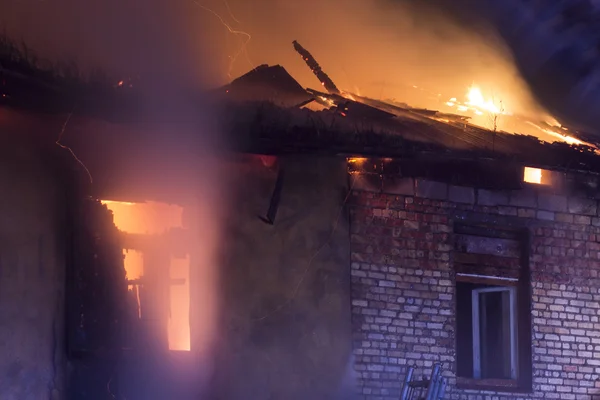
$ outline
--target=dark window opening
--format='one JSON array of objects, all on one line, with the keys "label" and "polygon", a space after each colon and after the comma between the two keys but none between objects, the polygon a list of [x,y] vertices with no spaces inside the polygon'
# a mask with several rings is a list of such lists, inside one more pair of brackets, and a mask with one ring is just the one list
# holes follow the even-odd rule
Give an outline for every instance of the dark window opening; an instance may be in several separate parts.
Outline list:
[{"label": "dark window opening", "polygon": [[516,311],[517,299],[515,287],[474,284],[462,282],[457,282],[457,322],[458,338],[457,345],[458,375],[466,378],[483,379],[516,379],[518,370],[517,359],[518,346],[517,339],[517,324]]}]

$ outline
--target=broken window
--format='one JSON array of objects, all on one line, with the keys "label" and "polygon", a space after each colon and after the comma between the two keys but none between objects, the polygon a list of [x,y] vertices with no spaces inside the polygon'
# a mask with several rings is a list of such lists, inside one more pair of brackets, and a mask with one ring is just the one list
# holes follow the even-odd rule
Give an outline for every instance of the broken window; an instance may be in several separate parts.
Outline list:
[{"label": "broken window", "polygon": [[454,263],[456,275],[456,342],[457,382],[460,386],[498,390],[502,388],[508,388],[526,391],[531,388],[531,358],[530,281],[526,259],[526,243],[521,240],[523,232],[498,231],[494,229],[479,230],[471,227],[458,227],[455,236],[455,246]]}]

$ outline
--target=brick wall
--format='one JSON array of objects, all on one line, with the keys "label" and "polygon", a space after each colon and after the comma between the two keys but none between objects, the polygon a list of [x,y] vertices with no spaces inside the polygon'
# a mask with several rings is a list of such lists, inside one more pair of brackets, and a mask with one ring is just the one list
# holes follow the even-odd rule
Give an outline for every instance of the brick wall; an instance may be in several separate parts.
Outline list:
[{"label": "brick wall", "polygon": [[[449,382],[448,399],[589,399],[600,398],[600,222],[596,201],[540,192],[527,188],[519,191],[501,192],[450,186],[442,183],[405,179],[387,194],[377,193],[360,184],[361,176],[355,176],[354,190],[351,200],[351,260],[354,349],[360,390],[365,399],[397,399],[407,366],[415,366],[417,375],[428,374],[433,363],[441,362]],[[456,375],[454,225],[468,221],[525,228],[530,232],[529,258],[532,294],[531,298],[533,393],[508,393],[458,389]]]}]

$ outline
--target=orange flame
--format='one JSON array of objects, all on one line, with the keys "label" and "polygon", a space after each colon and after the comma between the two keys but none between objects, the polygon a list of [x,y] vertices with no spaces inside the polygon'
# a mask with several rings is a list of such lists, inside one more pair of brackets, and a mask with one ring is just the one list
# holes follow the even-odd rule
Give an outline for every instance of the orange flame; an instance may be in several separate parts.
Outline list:
[{"label": "orange flame", "polygon": [[[120,231],[132,234],[152,235],[166,233],[172,228],[182,228],[182,222],[183,208],[179,206],[153,202],[141,203],[135,203],[112,201],[101,201],[113,214],[114,223]],[[171,257],[169,264],[165,266],[169,271],[170,278],[182,280],[184,284],[169,285],[170,316],[167,327],[169,350],[190,351],[190,322],[189,318],[190,296],[190,260],[188,255],[184,260]],[[144,273],[144,253],[138,249],[124,249],[124,261],[127,278],[130,280],[143,279]],[[138,297],[138,310],[140,310],[140,302]],[[141,310],[138,314],[141,318]]]},{"label": "orange flame", "polygon": [[525,167],[524,170],[524,181],[530,183],[541,184],[542,182],[542,170],[538,168]]}]

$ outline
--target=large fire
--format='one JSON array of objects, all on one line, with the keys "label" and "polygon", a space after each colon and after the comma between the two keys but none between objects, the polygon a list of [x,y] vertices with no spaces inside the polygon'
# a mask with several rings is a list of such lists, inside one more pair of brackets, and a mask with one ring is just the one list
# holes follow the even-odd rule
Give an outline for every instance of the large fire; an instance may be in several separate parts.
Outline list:
[{"label": "large fire", "polygon": [[[182,220],[183,207],[155,202],[137,203],[106,201],[102,201],[113,213],[115,226],[121,231],[128,234],[147,235],[156,235],[167,234],[172,228],[183,228]],[[167,254],[168,264],[162,267],[169,269],[168,276],[174,283],[162,282],[168,286],[169,317],[167,324],[168,345],[170,350],[190,351],[190,320],[189,316],[190,302],[190,260],[189,255],[183,258]],[[125,268],[130,289],[138,299],[138,317],[144,318],[144,312],[139,294],[139,286],[144,284],[144,277],[150,273],[146,269],[145,257],[153,257],[145,254],[143,249],[131,249],[125,248],[123,251]],[[167,243],[163,249],[152,249],[168,253],[172,250]],[[147,293],[150,296],[159,295],[154,293]]]},{"label": "large fire", "polygon": [[[455,97],[450,98],[445,104],[446,106],[454,109],[457,113],[466,115],[471,117],[471,122],[482,127],[495,130],[499,128],[498,124],[503,123],[502,117],[506,116],[510,117],[516,115],[516,112],[506,110],[503,100],[498,100],[493,96],[486,97],[480,87],[474,84],[467,89],[463,100],[459,100]],[[552,116],[545,115],[540,117],[544,122],[535,122],[522,116],[523,122],[516,133],[532,134],[539,137],[539,133],[545,134],[541,138],[548,141],[562,141],[570,144],[585,145],[593,146],[578,139],[568,134],[568,129],[564,127]],[[515,117],[514,121],[519,120],[519,117]],[[535,129],[526,128],[531,127]]]},{"label": "large fire", "polygon": [[467,96],[468,100],[466,104],[472,107],[477,111],[481,112],[482,110],[496,114],[507,114],[503,108],[501,103],[498,105],[495,104],[493,99],[485,99],[480,89],[476,86],[471,86],[468,91]]},{"label": "large fire", "polygon": [[464,101],[458,100],[455,96],[446,102],[447,107],[456,107],[457,110],[462,113],[471,112],[477,115],[483,115],[486,113],[493,115],[510,115],[510,113],[506,111],[501,101],[496,102],[493,98],[485,98],[481,89],[477,85],[472,85],[467,90]]},{"label": "large fire", "polygon": [[524,169],[524,181],[530,183],[541,184],[542,182],[542,170],[538,168],[526,167]]}]

